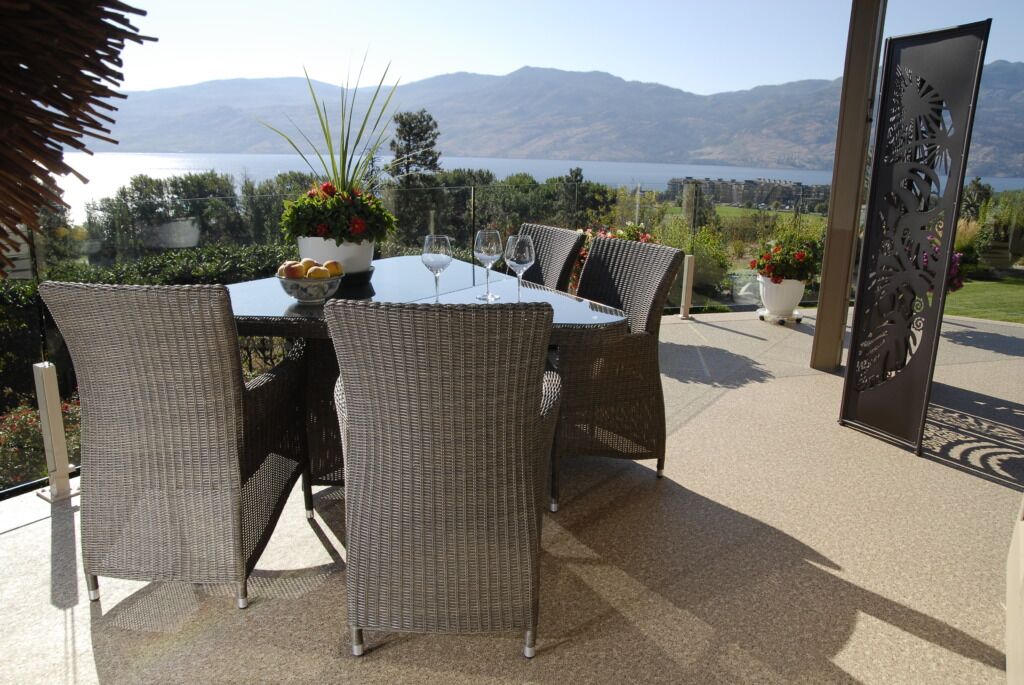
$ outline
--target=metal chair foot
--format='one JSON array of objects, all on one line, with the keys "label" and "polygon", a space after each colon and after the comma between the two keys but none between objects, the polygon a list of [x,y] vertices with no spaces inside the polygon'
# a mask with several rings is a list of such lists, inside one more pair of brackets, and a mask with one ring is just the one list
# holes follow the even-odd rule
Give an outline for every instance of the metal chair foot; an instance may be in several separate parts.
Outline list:
[{"label": "metal chair foot", "polygon": [[310,510],[306,510],[306,518],[310,520],[314,519],[314,510],[308,509]]},{"label": "metal chair foot", "polygon": [[242,581],[238,586],[236,593],[236,601],[238,609],[245,609],[248,607],[247,592],[247,581]]},{"label": "metal chair foot", "polygon": [[526,630],[525,632],[524,647],[523,654],[525,658],[533,658],[536,653],[536,638],[534,630]]},{"label": "metal chair foot", "polygon": [[660,479],[661,478],[663,478],[663,469],[660,468],[656,470],[656,477]]},{"label": "metal chair foot", "polygon": [[352,645],[352,652],[353,656],[358,657],[364,655],[365,648],[362,629],[351,627]]},{"label": "metal chair foot", "polygon": [[98,581],[98,576],[91,574],[86,574],[86,582],[89,600],[94,602],[100,600],[100,595]]},{"label": "metal chair foot", "polygon": [[549,508],[552,513],[558,512],[559,506],[557,499],[552,498],[550,501]]}]

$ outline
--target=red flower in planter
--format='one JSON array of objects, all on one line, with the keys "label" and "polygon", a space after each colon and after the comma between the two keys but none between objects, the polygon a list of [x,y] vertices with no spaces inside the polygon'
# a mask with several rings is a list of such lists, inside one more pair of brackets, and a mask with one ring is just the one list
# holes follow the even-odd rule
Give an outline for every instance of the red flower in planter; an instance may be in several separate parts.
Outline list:
[{"label": "red flower in planter", "polygon": [[780,284],[785,280],[781,277],[777,276],[773,276],[771,279],[772,283],[776,284]]},{"label": "red flower in planter", "polygon": [[770,253],[766,253],[762,255],[762,260],[766,261],[770,261],[771,257]]},{"label": "red flower in planter", "polygon": [[802,251],[798,251],[794,253],[794,258],[798,261],[803,261],[806,257],[806,253]]},{"label": "red flower in planter", "polygon": [[756,269],[757,264],[757,260],[756,259],[752,259],[749,265],[751,269]]},{"label": "red flower in planter", "polygon": [[360,217],[353,217],[350,219],[349,226],[350,230],[353,236],[361,235],[366,229],[366,221]]},{"label": "red flower in planter", "polygon": [[330,182],[324,182],[320,188],[320,192],[326,196],[330,197],[334,196],[337,192],[336,187]]},{"label": "red flower in planter", "polygon": [[329,229],[328,225],[324,223],[316,224],[315,231],[317,236],[323,238],[327,237],[329,233]]},{"label": "red flower in planter", "polygon": [[782,246],[776,245],[772,250],[773,253],[777,253],[781,252],[782,248],[780,247]]},{"label": "red flower in planter", "polygon": [[769,263],[765,267],[765,273],[771,275],[774,270],[774,265]]},{"label": "red flower in planter", "polygon": [[308,192],[307,190],[306,196],[310,198],[316,198],[318,195],[318,189],[314,188],[311,188]]}]

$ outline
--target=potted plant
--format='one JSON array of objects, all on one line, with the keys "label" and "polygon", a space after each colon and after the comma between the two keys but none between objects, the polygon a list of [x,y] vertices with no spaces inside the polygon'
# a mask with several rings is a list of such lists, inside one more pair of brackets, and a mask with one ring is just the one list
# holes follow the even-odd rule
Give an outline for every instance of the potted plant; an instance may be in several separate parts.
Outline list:
[{"label": "potted plant", "polygon": [[320,126],[324,152],[318,150],[309,137],[300,130],[300,134],[311,146],[319,163],[316,167],[290,136],[273,127],[266,125],[285,139],[318,178],[318,183],[296,200],[286,201],[280,224],[286,236],[297,241],[301,258],[311,258],[323,263],[332,259],[341,262],[346,274],[369,272],[375,242],[383,239],[395,229],[395,219],[368,185],[372,180],[374,159],[384,140],[389,118],[384,115],[397,85],[391,87],[381,105],[377,106],[387,73],[387,68],[372,95],[361,121],[355,118],[359,78],[351,89],[348,84],[342,89],[339,125],[336,139],[327,115],[327,105],[317,95],[307,72],[306,78]]},{"label": "potted plant", "polygon": [[805,284],[817,274],[820,267],[820,245],[816,242],[787,238],[762,245],[761,254],[750,262],[750,268],[757,272],[761,298],[764,308],[758,312],[762,320],[768,318],[781,324],[788,319],[800,320],[800,316],[796,309],[803,295]]}]

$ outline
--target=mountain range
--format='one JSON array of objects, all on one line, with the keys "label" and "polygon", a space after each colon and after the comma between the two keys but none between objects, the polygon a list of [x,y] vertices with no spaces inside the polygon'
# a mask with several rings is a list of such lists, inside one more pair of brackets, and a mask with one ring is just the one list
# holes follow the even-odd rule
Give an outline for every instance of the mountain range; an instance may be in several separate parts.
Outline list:
[{"label": "mountain range", "polygon": [[[659,84],[628,81],[607,73],[525,67],[503,76],[457,72],[398,86],[392,101],[395,111],[426,109],[436,118],[441,133],[438,146],[444,156],[687,163],[789,168],[828,169],[832,165],[841,80],[806,80],[702,96]],[[98,143],[92,146],[97,151],[204,153],[285,153],[292,149],[263,123],[294,133],[296,125],[312,137],[319,132],[304,78],[267,78],[223,80],[155,90],[129,92],[119,106],[112,135],[121,142],[117,147]],[[995,61],[984,68],[970,156],[969,174],[1024,177],[1024,62]],[[314,81],[318,93],[337,103],[338,86]],[[366,102],[369,94],[363,89],[356,101]]]}]

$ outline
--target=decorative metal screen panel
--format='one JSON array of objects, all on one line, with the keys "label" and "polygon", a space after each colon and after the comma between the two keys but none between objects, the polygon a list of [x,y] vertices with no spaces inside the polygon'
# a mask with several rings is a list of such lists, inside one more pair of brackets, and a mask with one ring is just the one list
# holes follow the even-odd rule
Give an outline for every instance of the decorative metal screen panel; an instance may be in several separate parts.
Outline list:
[{"label": "decorative metal screen panel", "polygon": [[919,451],[928,404],[964,173],[990,20],[951,29],[888,39],[886,44],[871,184],[840,421]]}]

